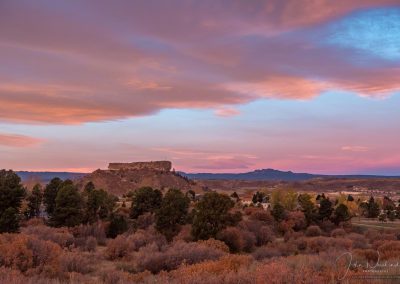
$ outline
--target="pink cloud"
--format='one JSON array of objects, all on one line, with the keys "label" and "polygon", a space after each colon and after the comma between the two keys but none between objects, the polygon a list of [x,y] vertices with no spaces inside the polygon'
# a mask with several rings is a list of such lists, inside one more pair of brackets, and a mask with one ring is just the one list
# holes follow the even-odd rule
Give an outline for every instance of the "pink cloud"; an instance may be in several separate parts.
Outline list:
[{"label": "pink cloud", "polygon": [[34,146],[43,142],[43,140],[41,139],[36,138],[23,135],[11,134],[5,134],[0,133],[0,146],[13,147],[21,148]]},{"label": "pink cloud", "polygon": [[240,111],[232,108],[220,108],[222,109],[218,109],[214,112],[215,114],[216,115],[222,117],[228,117],[235,116],[240,114]]},{"label": "pink cloud", "polygon": [[[360,67],[348,61],[354,54],[328,47],[318,47],[306,35],[307,29],[345,15],[355,10],[399,3],[394,0],[375,0],[336,1],[334,5],[328,0],[315,1],[297,0],[275,1],[235,1],[227,5],[224,1],[205,1],[191,2],[184,5],[179,1],[169,3],[146,1],[142,2],[122,1],[118,6],[105,1],[95,1],[91,4],[66,1],[62,4],[53,2],[39,3],[4,1],[0,14],[0,59],[3,65],[0,74],[0,120],[18,123],[46,123],[75,124],[150,115],[166,108],[192,108],[215,109],[218,116],[230,116],[239,114],[232,106],[264,98],[291,99],[310,99],[329,89],[351,91],[365,96],[379,97],[386,96],[400,89],[398,66],[377,62],[376,66]],[[250,40],[252,36],[258,37],[256,41]]]},{"label": "pink cloud", "polygon": [[341,149],[342,151],[359,152],[366,152],[370,150],[370,148],[369,147],[361,146],[342,146]]}]

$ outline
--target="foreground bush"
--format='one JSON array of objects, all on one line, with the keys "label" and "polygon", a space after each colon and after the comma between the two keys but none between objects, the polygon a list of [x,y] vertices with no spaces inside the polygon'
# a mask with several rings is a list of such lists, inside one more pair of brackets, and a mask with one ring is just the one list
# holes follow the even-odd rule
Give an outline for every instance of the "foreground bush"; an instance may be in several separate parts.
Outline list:
[{"label": "foreground bush", "polygon": [[135,271],[139,272],[147,270],[153,273],[157,273],[163,270],[170,271],[178,268],[183,263],[189,265],[209,260],[215,260],[226,254],[222,251],[208,246],[203,243],[186,243],[182,241],[177,242],[172,244],[162,252],[154,243],[140,249],[134,256],[134,266]]}]

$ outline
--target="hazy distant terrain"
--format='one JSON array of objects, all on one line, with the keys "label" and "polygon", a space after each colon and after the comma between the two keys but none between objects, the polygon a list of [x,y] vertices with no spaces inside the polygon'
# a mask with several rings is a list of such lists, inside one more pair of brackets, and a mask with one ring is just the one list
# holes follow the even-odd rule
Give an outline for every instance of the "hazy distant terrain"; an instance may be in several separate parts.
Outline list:
[{"label": "hazy distant terrain", "polygon": [[81,178],[86,175],[86,173],[82,173],[64,172],[35,172],[23,171],[19,171],[17,172],[16,172],[21,179],[22,181],[26,181],[29,179],[38,179],[44,183],[48,183],[52,178],[57,177],[58,177],[64,180],[66,179],[70,179],[75,180]]},{"label": "hazy distant terrain", "polygon": [[295,173],[291,171],[281,171],[273,169],[262,169],[244,173],[180,173],[185,176],[191,179],[202,180],[237,180],[276,181],[303,181],[318,178],[359,178],[363,179],[380,178],[399,178],[400,176],[388,176],[366,175],[322,175],[306,173]]},{"label": "hazy distant terrain", "polygon": [[[181,175],[194,180],[232,180],[255,181],[305,181],[317,178],[330,178],[369,179],[384,178],[389,179],[400,178],[400,176],[389,176],[367,175],[322,175],[306,173],[295,173],[291,171],[282,171],[271,169],[262,169],[244,173],[191,173],[179,172]],[[37,178],[46,183],[56,176],[62,179],[78,179],[84,177],[88,173],[58,172],[37,172],[19,171],[17,173],[23,181],[33,177]]]}]

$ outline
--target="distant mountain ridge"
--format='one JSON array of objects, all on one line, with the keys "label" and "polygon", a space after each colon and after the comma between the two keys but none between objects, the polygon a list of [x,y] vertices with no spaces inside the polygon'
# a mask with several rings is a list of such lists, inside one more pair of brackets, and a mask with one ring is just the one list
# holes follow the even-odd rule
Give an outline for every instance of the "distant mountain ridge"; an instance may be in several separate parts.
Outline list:
[{"label": "distant mountain ridge", "polygon": [[180,172],[180,174],[188,178],[198,180],[246,180],[273,181],[303,181],[318,178],[363,178],[367,179],[378,178],[399,178],[400,176],[393,176],[371,175],[326,175],[303,173],[295,173],[291,171],[283,171],[272,169],[260,169],[249,172],[243,173],[188,173]]},{"label": "distant mountain ridge", "polygon": [[88,174],[86,173],[65,172],[39,172],[21,171],[17,171],[18,176],[20,177],[22,181],[26,181],[30,179],[31,178],[36,178],[43,182],[47,183],[53,178],[58,177],[63,180],[68,179],[74,180],[79,179]]},{"label": "distant mountain ridge", "polygon": [[[264,181],[303,181],[318,178],[362,178],[366,179],[379,178],[400,178],[400,176],[367,175],[324,175],[304,173],[297,173],[290,171],[283,171],[272,169],[259,169],[250,172],[242,173],[193,173],[177,172],[180,174],[190,179],[199,180],[248,180],[257,181],[255,180]],[[58,177],[62,179],[79,179],[89,174],[87,173],[63,172],[40,172],[18,171],[17,173],[24,182],[30,178],[37,178],[44,182],[49,182],[53,177]]]}]

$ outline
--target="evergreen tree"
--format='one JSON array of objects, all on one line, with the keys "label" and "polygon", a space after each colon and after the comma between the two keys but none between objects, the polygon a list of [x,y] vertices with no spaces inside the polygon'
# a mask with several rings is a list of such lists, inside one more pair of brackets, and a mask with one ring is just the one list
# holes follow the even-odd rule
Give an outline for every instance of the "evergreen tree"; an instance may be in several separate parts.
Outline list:
[{"label": "evergreen tree", "polygon": [[286,217],[286,212],[284,207],[279,203],[278,203],[276,204],[275,204],[272,211],[272,215],[277,222],[279,222],[285,219]]},{"label": "evergreen tree", "polygon": [[376,202],[375,201],[373,197],[371,196],[367,205],[367,217],[370,218],[376,218],[378,217],[380,213],[380,209],[378,203]]},{"label": "evergreen tree", "polygon": [[63,182],[60,178],[56,177],[57,178],[54,178],[46,185],[43,196],[43,202],[45,206],[46,211],[49,217],[51,217],[55,209],[56,202],[56,198],[58,191],[61,186]]},{"label": "evergreen tree", "polygon": [[328,199],[330,198],[325,198],[325,196],[321,198],[320,202],[320,206],[318,211],[319,219],[322,221],[326,219],[330,219],[331,216],[333,211],[332,202]]},{"label": "evergreen tree", "polygon": [[96,222],[100,219],[105,219],[111,214],[116,202],[117,198],[109,194],[102,189],[98,190],[94,188],[92,188],[88,191],[85,190],[85,195],[86,200],[85,207],[85,222],[92,223]]},{"label": "evergreen tree", "polygon": [[333,218],[333,222],[337,225],[339,225],[339,223],[344,222],[350,220],[350,214],[347,206],[343,204],[339,204],[337,208],[335,209]]},{"label": "evergreen tree", "polygon": [[130,214],[131,218],[136,219],[141,215],[148,212],[153,213],[160,208],[162,200],[162,194],[160,190],[154,189],[150,187],[144,187],[140,188],[133,192],[132,197],[132,205]]},{"label": "evergreen tree", "polygon": [[39,217],[40,213],[40,208],[42,203],[42,199],[43,195],[42,190],[40,184],[36,184],[33,188],[32,191],[28,197],[28,206],[27,217],[30,218]]},{"label": "evergreen tree", "polygon": [[298,202],[301,207],[301,209],[305,216],[306,221],[308,226],[312,223],[316,222],[317,218],[317,210],[313,202],[312,201],[312,197],[308,194],[304,193],[306,194],[300,194],[298,197]]},{"label": "evergreen tree", "polygon": [[25,195],[25,190],[22,185],[20,179],[18,175],[12,171],[1,170],[0,173],[0,233],[7,232],[17,232],[19,228],[19,209],[21,205],[22,200]]},{"label": "evergreen tree", "polygon": [[51,218],[50,224],[56,227],[66,226],[71,227],[81,224],[83,220],[82,198],[76,187],[67,182],[66,185],[62,185],[57,194],[56,198],[56,202],[55,209]]},{"label": "evergreen tree", "polygon": [[125,217],[121,215],[118,215],[112,214],[110,218],[110,223],[107,230],[107,234],[106,234],[108,238],[114,238],[120,234],[121,234],[127,231],[128,229],[128,225],[127,221]]},{"label": "evergreen tree", "polygon": [[180,190],[174,189],[170,189],[165,195],[162,200],[161,207],[156,213],[156,227],[158,231],[165,235],[168,241],[172,240],[172,239],[179,231],[180,225],[184,224],[187,218],[188,209],[190,201]]},{"label": "evergreen tree", "polygon": [[235,216],[229,212],[234,206],[234,202],[227,195],[214,192],[207,192],[204,196],[196,205],[193,213],[192,236],[196,239],[204,239],[215,238],[218,233],[228,225],[233,225],[233,221],[234,222],[238,221],[238,216]]}]

